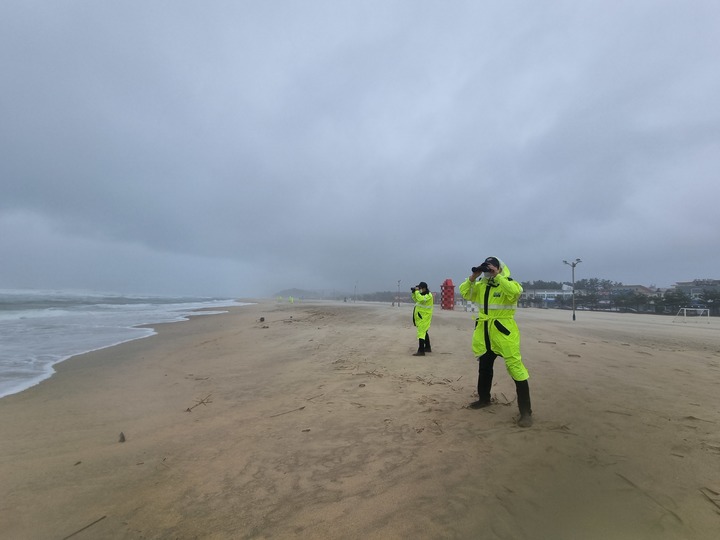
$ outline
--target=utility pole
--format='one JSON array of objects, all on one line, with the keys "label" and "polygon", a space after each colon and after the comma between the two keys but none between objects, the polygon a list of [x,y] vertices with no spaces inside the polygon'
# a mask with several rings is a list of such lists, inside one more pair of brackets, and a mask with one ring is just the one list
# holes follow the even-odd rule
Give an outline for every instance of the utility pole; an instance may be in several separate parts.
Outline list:
[{"label": "utility pole", "polygon": [[580,258],[576,258],[576,260],[572,262],[568,262],[567,260],[563,260],[564,264],[571,266],[572,270],[572,309],[573,313],[572,318],[574,322],[576,320],[575,309],[575,268],[578,264],[582,262]]}]

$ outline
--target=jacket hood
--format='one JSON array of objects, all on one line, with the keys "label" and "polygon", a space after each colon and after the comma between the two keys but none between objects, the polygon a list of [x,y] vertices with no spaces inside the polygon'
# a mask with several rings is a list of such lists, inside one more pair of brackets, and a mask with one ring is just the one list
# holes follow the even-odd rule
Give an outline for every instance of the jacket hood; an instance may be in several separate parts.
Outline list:
[{"label": "jacket hood", "polygon": [[497,257],[494,257],[499,261],[500,265],[500,270],[499,275],[501,275],[506,278],[509,278],[511,275],[509,267],[505,264],[503,260]]}]

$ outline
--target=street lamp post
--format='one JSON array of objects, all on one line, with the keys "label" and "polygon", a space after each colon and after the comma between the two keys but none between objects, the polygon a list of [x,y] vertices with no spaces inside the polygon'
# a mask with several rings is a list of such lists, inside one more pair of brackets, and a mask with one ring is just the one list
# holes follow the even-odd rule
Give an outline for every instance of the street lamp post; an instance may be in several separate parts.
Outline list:
[{"label": "street lamp post", "polygon": [[574,322],[576,320],[575,307],[575,268],[578,264],[582,262],[580,258],[576,258],[576,260],[572,262],[568,262],[567,260],[563,260],[564,264],[571,266],[572,270],[572,307],[573,313],[572,318]]}]

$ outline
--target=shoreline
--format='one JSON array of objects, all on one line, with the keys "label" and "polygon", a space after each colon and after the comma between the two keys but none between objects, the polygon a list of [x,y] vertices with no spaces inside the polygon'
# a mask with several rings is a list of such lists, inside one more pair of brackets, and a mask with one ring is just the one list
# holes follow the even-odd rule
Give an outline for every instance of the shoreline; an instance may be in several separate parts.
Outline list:
[{"label": "shoreline", "polygon": [[8,538],[105,538],[325,538],[474,537],[492,531],[497,538],[715,538],[719,507],[712,500],[720,490],[717,385],[720,380],[720,345],[715,321],[710,328],[657,324],[634,315],[604,318],[583,312],[576,322],[565,320],[567,312],[523,309],[518,311],[536,425],[525,430],[515,426],[514,385],[498,359],[493,390],[498,403],[487,410],[474,411],[464,408],[473,398],[477,367],[471,352],[472,313],[436,309],[431,329],[434,353],[420,359],[410,356],[417,345],[408,307],[309,301],[287,304],[261,300],[257,304],[227,308],[227,313],[156,325],[156,335],[67,359],[53,377],[25,391],[1,398],[0,477],[0,519]]},{"label": "shoreline", "polygon": [[[68,346],[68,342],[58,348],[57,343],[53,343],[55,350],[50,351],[42,349],[37,351],[31,346],[31,356],[26,360],[30,363],[35,359],[43,370],[36,369],[32,377],[22,378],[7,378],[0,389],[0,399],[22,392],[51,378],[57,373],[56,366],[74,357],[121,345],[128,342],[147,338],[156,334],[155,327],[160,324],[183,322],[187,322],[191,317],[216,313],[225,313],[225,309],[231,306],[227,304],[220,306],[214,305],[192,308],[180,308],[180,304],[169,304],[174,308],[167,312],[150,315],[137,313],[137,317],[143,319],[158,319],[154,321],[122,324],[119,320],[112,320],[106,321],[103,330],[111,329],[114,334],[99,340],[95,339],[96,343],[84,343],[86,348],[73,345]],[[72,329],[74,337],[82,342],[93,327],[89,324],[83,326],[76,323],[63,323],[61,318],[57,328],[64,328],[63,324]],[[45,357],[42,362],[32,355],[33,351]],[[49,337],[44,336],[42,343],[50,344]],[[22,332],[29,333],[32,328],[22,328]],[[21,345],[15,344],[16,349]],[[17,317],[21,320],[26,317]]]}]

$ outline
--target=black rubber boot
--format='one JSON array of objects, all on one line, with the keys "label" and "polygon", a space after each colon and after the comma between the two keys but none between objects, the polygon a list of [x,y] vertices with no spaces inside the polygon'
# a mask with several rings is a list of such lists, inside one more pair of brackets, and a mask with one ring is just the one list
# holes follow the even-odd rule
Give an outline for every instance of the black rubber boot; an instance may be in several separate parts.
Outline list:
[{"label": "black rubber boot", "polygon": [[430,353],[432,352],[430,342],[429,333],[426,333],[426,336],[424,342],[424,350],[426,353]]},{"label": "black rubber boot", "polygon": [[528,380],[522,381],[515,381],[517,393],[518,405],[520,413],[520,416],[517,422],[518,426],[523,427],[528,427],[532,426],[532,413]]},{"label": "black rubber boot", "polygon": [[494,353],[488,353],[478,358],[479,365],[478,372],[478,381],[477,386],[478,396],[478,400],[470,404],[468,408],[477,409],[488,407],[491,403],[491,391],[494,372],[494,363],[496,356]]},{"label": "black rubber boot", "polygon": [[478,382],[477,387],[479,400],[489,402],[491,401],[491,391],[494,374],[494,361],[496,357],[495,355],[486,355],[481,356],[478,360],[479,364],[478,371]]},{"label": "black rubber boot", "polygon": [[414,356],[425,356],[425,344],[423,339],[419,339],[419,345],[418,350],[417,352],[412,355]]},{"label": "black rubber boot", "polygon": [[467,407],[471,409],[480,409],[491,406],[491,401],[482,401],[478,400],[478,401],[471,402]]}]

